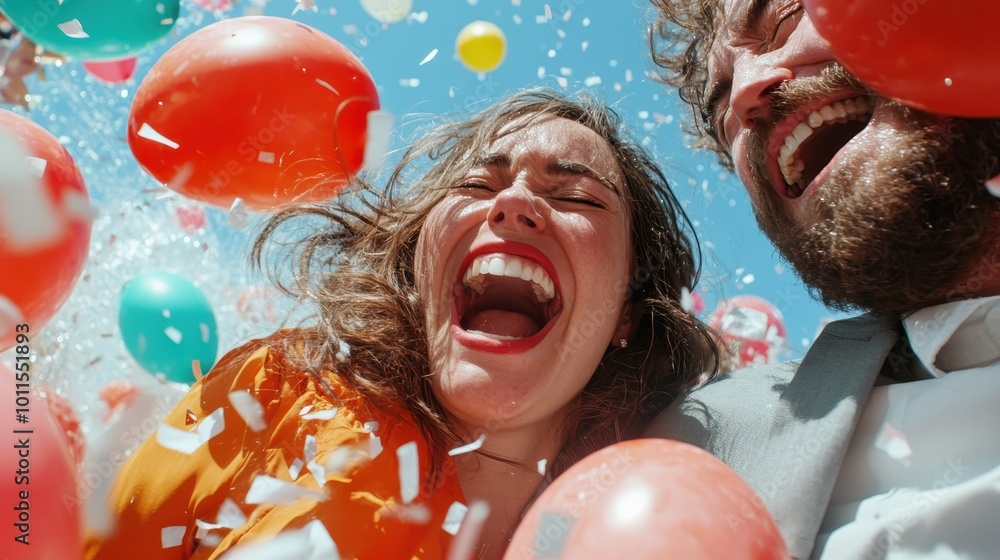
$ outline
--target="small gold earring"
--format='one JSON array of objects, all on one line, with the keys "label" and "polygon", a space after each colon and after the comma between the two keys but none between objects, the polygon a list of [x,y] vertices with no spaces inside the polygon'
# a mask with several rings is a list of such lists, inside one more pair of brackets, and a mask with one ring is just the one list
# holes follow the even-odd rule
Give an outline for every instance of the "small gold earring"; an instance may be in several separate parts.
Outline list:
[{"label": "small gold earring", "polygon": [[624,349],[628,347],[628,342],[626,338],[622,338],[621,340],[620,338],[619,344],[620,348]]}]

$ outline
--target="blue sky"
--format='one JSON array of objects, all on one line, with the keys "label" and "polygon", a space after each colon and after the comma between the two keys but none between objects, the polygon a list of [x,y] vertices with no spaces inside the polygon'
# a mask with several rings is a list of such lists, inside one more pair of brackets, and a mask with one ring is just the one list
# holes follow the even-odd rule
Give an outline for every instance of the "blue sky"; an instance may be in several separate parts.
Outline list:
[{"label": "blue sky", "polygon": [[[541,84],[571,93],[586,89],[613,106],[660,161],[698,231],[704,253],[704,277],[701,285],[709,312],[718,299],[745,293],[767,298],[783,312],[789,331],[789,350],[784,357],[798,357],[814,337],[821,319],[834,315],[811,299],[789,268],[779,262],[769,242],[758,232],[740,182],[719,167],[711,155],[687,149],[680,126],[688,113],[673,93],[647,76],[652,67],[645,34],[650,15],[647,3],[604,0],[564,0],[547,3],[528,0],[415,0],[409,19],[384,26],[365,13],[358,0],[315,0],[318,10],[296,10],[296,0],[273,0],[264,8],[267,15],[289,17],[317,28],[349,47],[365,64],[377,84],[383,109],[393,114],[399,127],[392,147],[397,148],[429,117],[480,108],[510,92]],[[158,197],[149,194],[158,184],[138,170],[124,140],[129,103],[145,72],[167,48],[189,32],[222,18],[239,16],[252,3],[242,0],[226,14],[212,14],[181,0],[181,21],[165,41],[140,55],[137,76],[122,86],[105,85],[88,76],[78,60],[48,69],[45,83],[32,79],[29,86],[37,97],[29,115],[63,140],[82,169],[95,202],[132,196],[138,204],[155,205]],[[454,56],[454,40],[462,27],[475,20],[490,20],[504,30],[508,44],[507,58],[498,70],[483,76],[467,70]],[[210,212],[210,226],[218,228],[225,252],[240,253],[247,232],[226,229],[224,213]],[[268,87],[267,76],[261,76],[260,88]]]}]

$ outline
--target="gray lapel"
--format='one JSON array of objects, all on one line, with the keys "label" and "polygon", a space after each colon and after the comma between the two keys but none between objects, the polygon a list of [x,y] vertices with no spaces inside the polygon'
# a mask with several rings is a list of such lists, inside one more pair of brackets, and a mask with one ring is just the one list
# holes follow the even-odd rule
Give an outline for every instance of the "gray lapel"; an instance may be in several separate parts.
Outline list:
[{"label": "gray lapel", "polygon": [[887,356],[900,336],[898,318],[877,318],[866,315],[829,324],[815,342],[776,403],[761,460],[751,476],[751,483],[767,504],[782,530],[790,552],[795,558],[809,558],[839,470],[865,401]]}]

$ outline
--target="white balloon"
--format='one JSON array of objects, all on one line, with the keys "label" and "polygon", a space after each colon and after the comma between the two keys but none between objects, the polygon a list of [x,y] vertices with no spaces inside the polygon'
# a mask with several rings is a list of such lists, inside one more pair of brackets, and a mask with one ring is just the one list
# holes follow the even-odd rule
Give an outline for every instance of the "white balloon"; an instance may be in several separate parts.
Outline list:
[{"label": "white balloon", "polygon": [[368,14],[377,20],[383,23],[395,23],[404,19],[410,12],[412,8],[412,0],[360,0],[362,6]]}]

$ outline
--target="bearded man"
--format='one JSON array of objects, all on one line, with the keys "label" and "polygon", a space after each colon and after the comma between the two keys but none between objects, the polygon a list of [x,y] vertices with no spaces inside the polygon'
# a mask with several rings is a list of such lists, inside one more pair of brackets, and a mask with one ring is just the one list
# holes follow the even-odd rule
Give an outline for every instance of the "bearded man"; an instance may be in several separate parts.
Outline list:
[{"label": "bearded man", "polygon": [[[716,152],[722,164],[737,174],[748,191],[760,227],[815,294],[831,308],[864,312],[860,317],[831,323],[800,362],[757,367],[729,374],[683,397],[655,421],[647,434],[689,441],[714,453],[743,475],[776,517],[792,555],[798,558],[996,558],[1000,547],[1000,386],[1000,204],[984,184],[1000,172],[1000,120],[968,120],[924,113],[878,95],[838,64],[798,0],[653,0],[661,19],[652,28],[650,44],[663,81],[675,87],[694,112],[692,129],[701,145]],[[726,521],[730,531],[741,530],[739,513]]]}]

